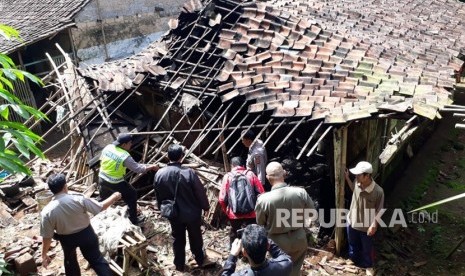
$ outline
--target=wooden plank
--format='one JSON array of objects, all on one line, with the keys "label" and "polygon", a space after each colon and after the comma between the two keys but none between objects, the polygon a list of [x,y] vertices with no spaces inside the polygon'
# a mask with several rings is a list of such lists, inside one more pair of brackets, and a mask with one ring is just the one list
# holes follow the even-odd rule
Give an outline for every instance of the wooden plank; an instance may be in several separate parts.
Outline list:
[{"label": "wooden plank", "polygon": [[[347,128],[345,127],[334,129],[333,134],[334,156],[334,164],[335,190],[335,199],[336,209],[340,210],[345,208],[344,203],[345,181],[346,158],[347,138]],[[336,227],[335,231],[336,253],[338,256],[342,249],[344,242],[344,227]],[[336,221],[342,221],[341,214],[336,211]]]}]

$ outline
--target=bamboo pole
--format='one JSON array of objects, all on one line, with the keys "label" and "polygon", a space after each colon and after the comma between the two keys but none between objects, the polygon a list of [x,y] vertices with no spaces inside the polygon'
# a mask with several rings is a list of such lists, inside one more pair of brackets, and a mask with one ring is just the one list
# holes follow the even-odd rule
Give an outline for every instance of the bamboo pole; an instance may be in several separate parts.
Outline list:
[{"label": "bamboo pole", "polygon": [[305,117],[302,117],[301,119],[293,128],[286,136],[281,142],[275,150],[275,153],[278,152],[278,151],[291,136],[300,125],[305,119]]},{"label": "bamboo pole", "polygon": [[269,120],[261,130],[256,136],[254,140],[253,139],[252,144],[259,139],[260,139],[261,136],[264,132],[269,126],[272,123],[273,119],[274,118],[270,118]]},{"label": "bamboo pole", "polygon": [[[199,142],[200,143],[203,138],[202,137],[206,135],[203,135],[203,134],[208,127],[211,126],[211,129],[214,125],[214,119],[217,123],[217,121],[222,118],[220,117],[216,119],[215,118],[222,108],[223,108],[224,104],[222,104],[216,111],[212,116],[208,122],[206,123],[205,127],[202,128],[199,134],[192,144],[191,147],[192,151],[194,146],[195,148]],[[224,111],[222,115],[227,112],[227,109],[232,105],[230,104]],[[190,134],[188,133],[184,136],[186,137]],[[189,153],[191,152],[189,149]],[[182,144],[184,141],[183,139]]]},{"label": "bamboo pole", "polygon": [[84,106],[83,105],[83,98],[80,92],[83,86],[80,86],[79,83],[77,76],[78,75],[74,65],[71,59],[68,54],[64,51],[58,43],[55,43],[55,45],[65,58],[66,64],[67,69],[63,70],[65,75],[69,72],[71,76],[73,85],[73,92],[78,92],[76,93],[80,96],[80,100],[78,103],[78,107]]},{"label": "bamboo pole", "polygon": [[214,155],[230,138],[231,138],[235,132],[247,118],[249,114],[248,112],[239,123],[238,125],[234,127],[232,131],[229,135],[213,152]]},{"label": "bamboo pole", "polygon": [[317,147],[318,145],[323,139],[327,134],[333,127],[334,126],[329,126],[325,131],[319,138],[315,144],[310,150],[307,154],[306,156],[308,157],[311,156],[311,155]]},{"label": "bamboo pole", "polygon": [[412,123],[412,122],[419,116],[415,115],[413,117],[408,120],[399,132],[398,132],[394,135],[388,141],[388,145],[393,144],[399,140],[402,135],[411,127]]},{"label": "bamboo pole", "polygon": [[318,126],[317,126],[309,137],[305,144],[304,145],[300,152],[296,158],[298,160],[299,160],[303,153],[306,149],[310,143],[310,142],[316,134],[319,129],[323,124],[323,122],[322,120]]},{"label": "bamboo pole", "polygon": [[[191,148],[186,156],[188,156],[190,153],[191,152],[195,150],[210,132],[214,125],[215,127],[217,124],[224,116],[232,105],[232,101],[225,109],[221,115],[211,124],[209,128],[205,133],[201,132],[198,137],[198,138],[202,136],[200,135],[204,136],[200,139],[196,139],[199,141],[196,143],[194,141],[195,146]],[[209,123],[213,120],[216,115],[221,108],[222,107],[220,107],[212,118]],[[202,129],[205,130],[206,128]],[[207,125],[208,127],[208,124]]]},{"label": "bamboo pole", "polygon": [[[223,145],[222,148],[222,153],[223,161],[225,172],[229,172],[231,169],[227,153],[227,150],[225,145]],[[224,126],[227,120],[227,114],[224,115],[223,121],[220,126],[220,127]],[[224,141],[224,136],[222,133],[224,132],[221,132],[219,136],[220,142]],[[213,143],[213,141],[210,146],[205,152],[210,148]],[[203,156],[202,154],[201,158]]]},{"label": "bamboo pole", "polygon": [[458,108],[463,109],[464,112],[465,110],[465,106],[463,105],[457,105],[451,104],[453,105],[444,105],[444,108]]},{"label": "bamboo pole", "polygon": [[441,111],[439,112],[464,112],[465,110],[465,109],[461,108],[444,108],[439,110]]},{"label": "bamboo pole", "polygon": [[[145,137],[143,152],[142,157],[141,163],[145,163],[146,158],[148,153],[148,149],[150,138],[150,136],[149,136]],[[150,122],[149,124],[149,129],[150,127]]]},{"label": "bamboo pole", "polygon": [[271,139],[272,136],[273,138],[273,135],[277,132],[280,127],[286,123],[287,125],[288,119],[289,118],[285,118],[285,119],[281,121],[273,131],[268,137],[264,143],[263,146],[264,148]]},{"label": "bamboo pole", "polygon": [[[79,153],[81,152],[80,150],[76,150],[76,152],[71,161],[70,169],[67,174],[66,177],[68,179],[73,171],[74,171],[73,168],[76,161]],[[79,148],[82,149],[84,144],[84,140],[83,137],[77,137],[79,138],[75,140],[80,140],[78,149]],[[78,171],[77,169],[76,171]]]},{"label": "bamboo pole", "polygon": [[[129,93],[128,94],[126,98],[108,115],[110,116],[124,104],[129,98],[130,97],[134,94],[140,85],[140,83],[134,90]],[[88,147],[95,137],[97,135],[104,124],[102,122],[94,134],[91,138],[86,145],[86,147]],[[142,84],[144,81],[141,82],[141,83]]]},{"label": "bamboo pole", "polygon": [[[236,112],[232,117],[230,120],[226,120],[224,119],[222,126],[219,128],[221,129],[220,132],[213,140],[210,144],[210,145],[204,152],[200,157],[202,157],[209,153],[210,150],[214,145],[219,138],[221,143],[223,139],[224,141],[224,134],[223,136],[224,131],[225,131],[240,112],[247,102],[245,100],[242,105]],[[213,128],[212,131],[214,130]],[[221,138],[222,136],[222,140]]]},{"label": "bamboo pole", "polygon": [[[246,131],[250,130],[251,126],[253,126],[257,120],[261,117],[261,114],[257,115],[259,116],[256,116],[252,123],[250,124],[248,128],[245,129],[245,131]],[[230,154],[237,144],[241,142],[241,139],[237,139],[227,153],[228,154]]]},{"label": "bamboo pole", "polygon": [[75,140],[64,156],[60,159],[62,159],[60,165],[63,165],[64,162],[68,157],[75,146],[77,141],[79,140]]},{"label": "bamboo pole", "polygon": [[[212,131],[230,130],[239,129],[246,129],[250,127],[250,129],[261,128],[265,126],[267,124],[255,124],[257,125],[253,125],[237,126],[224,128],[218,127],[216,128],[212,128]],[[152,135],[157,134],[161,135],[164,134],[168,134],[172,131],[152,131],[148,132],[145,132],[131,133],[131,135]],[[284,120],[279,123],[271,123],[270,126],[278,126],[284,124],[285,120]],[[185,133],[189,131],[190,130],[179,130],[172,133]],[[294,121],[296,122],[290,122],[286,125],[294,125],[298,123],[298,121]],[[203,130],[201,129],[193,129],[192,132],[200,132]]]},{"label": "bamboo pole", "polygon": [[76,180],[69,184],[68,183],[68,187],[70,187],[76,184],[86,178],[92,175],[95,172],[91,171],[93,172],[90,172]]},{"label": "bamboo pole", "polygon": [[181,143],[184,143],[187,138],[189,134],[193,129],[198,122],[203,116],[204,114],[207,110],[210,105],[214,102],[215,98],[211,98],[210,102],[209,103],[202,111],[195,121],[191,124],[191,126],[184,136],[182,140],[181,139]]},{"label": "bamboo pole", "polygon": [[[57,76],[59,82],[63,90],[63,94],[65,95],[66,100],[68,104],[69,111],[71,115],[71,117],[74,117],[74,112],[73,107],[71,104],[71,100],[69,95],[67,92],[66,86],[63,81],[62,77],[56,65],[51,56],[47,53],[45,53],[51,64]],[[79,134],[81,133],[79,132],[81,131],[77,130]],[[74,121],[74,119],[71,119],[71,121]]]}]

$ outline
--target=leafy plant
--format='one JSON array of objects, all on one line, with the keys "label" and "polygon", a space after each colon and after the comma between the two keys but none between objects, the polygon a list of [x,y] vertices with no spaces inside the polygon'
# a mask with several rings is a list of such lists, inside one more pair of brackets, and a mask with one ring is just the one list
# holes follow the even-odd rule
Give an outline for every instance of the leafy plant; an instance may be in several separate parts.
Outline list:
[{"label": "leafy plant", "polygon": [[429,241],[428,242],[428,246],[429,244],[431,250],[435,253],[441,255],[445,254],[445,250],[444,245],[447,244],[444,239],[443,236],[444,229],[440,226],[437,226],[432,229],[431,237]]},{"label": "leafy plant", "polygon": [[[40,79],[33,75],[25,71],[18,69],[11,58],[4,54],[0,53],[0,96],[4,101],[0,106],[0,168],[10,173],[20,172],[30,174],[30,170],[19,157],[19,153],[28,159],[32,153],[44,159],[44,156],[41,150],[35,145],[41,140],[40,136],[36,134],[22,123],[10,121],[10,112],[13,111],[26,120],[32,116],[36,119],[48,119],[43,113],[32,107],[25,105],[14,93],[14,82],[30,80],[38,85],[43,85]],[[19,39],[19,32],[8,26],[0,24],[0,36],[8,40],[13,39]]]},{"label": "leafy plant", "polygon": [[2,253],[0,253],[0,276],[3,275],[12,275],[14,274],[7,269],[7,265],[8,265],[4,259],[4,254]]}]

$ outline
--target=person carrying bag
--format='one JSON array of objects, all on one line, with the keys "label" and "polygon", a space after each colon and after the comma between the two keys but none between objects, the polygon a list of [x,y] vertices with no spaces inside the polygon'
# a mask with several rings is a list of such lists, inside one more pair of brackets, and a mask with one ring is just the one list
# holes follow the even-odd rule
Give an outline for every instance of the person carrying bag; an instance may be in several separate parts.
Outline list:
[{"label": "person carrying bag", "polygon": [[161,203],[160,208],[161,216],[168,219],[169,220],[174,220],[178,218],[179,214],[178,205],[177,207],[176,200],[179,183],[179,172],[177,173],[176,182],[176,186],[173,200],[167,199],[163,200]]},{"label": "person carrying bag", "polygon": [[[184,151],[182,146],[177,144],[171,144],[168,148],[168,157],[170,161],[167,166],[159,170],[156,174],[154,180],[154,188],[158,206],[162,216],[168,219],[171,226],[173,241],[174,263],[177,271],[184,271],[185,267],[186,251],[186,231],[189,237],[190,248],[195,258],[196,264],[201,267],[206,267],[212,264],[203,251],[203,241],[201,228],[202,222],[202,211],[208,211],[210,206],[205,189],[199,178],[192,169],[182,166],[181,162],[184,155]],[[175,182],[177,187],[172,187]]]}]

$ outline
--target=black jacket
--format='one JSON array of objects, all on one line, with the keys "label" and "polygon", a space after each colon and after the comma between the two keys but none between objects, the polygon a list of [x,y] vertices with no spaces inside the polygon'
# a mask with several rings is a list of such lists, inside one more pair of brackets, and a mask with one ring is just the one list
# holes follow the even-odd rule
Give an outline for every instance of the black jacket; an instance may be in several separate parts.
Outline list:
[{"label": "black jacket", "polygon": [[266,260],[264,264],[258,267],[244,269],[234,273],[236,267],[237,257],[232,255],[230,255],[225,263],[221,276],[227,276],[231,275],[236,276],[241,276],[245,275],[250,276],[254,275],[259,276],[287,276],[291,274],[292,270],[292,262],[290,256],[283,251],[270,239],[269,240],[270,245],[269,252],[272,258],[273,259]]},{"label": "black jacket", "polygon": [[188,168],[182,167],[180,163],[170,163],[167,167],[160,169],[156,174],[154,180],[154,188],[158,206],[160,208],[161,201],[168,199],[173,200],[174,198],[176,184],[178,173],[179,175],[179,183],[176,201],[178,207],[179,215],[175,222],[184,223],[192,222],[201,218],[201,210],[209,210],[209,202],[204,188],[198,177],[192,169]]}]

